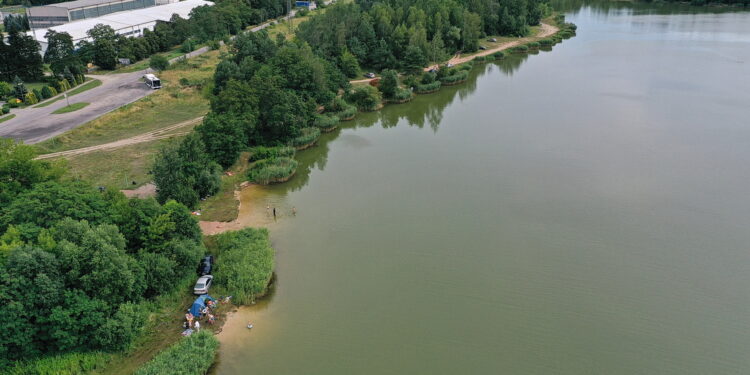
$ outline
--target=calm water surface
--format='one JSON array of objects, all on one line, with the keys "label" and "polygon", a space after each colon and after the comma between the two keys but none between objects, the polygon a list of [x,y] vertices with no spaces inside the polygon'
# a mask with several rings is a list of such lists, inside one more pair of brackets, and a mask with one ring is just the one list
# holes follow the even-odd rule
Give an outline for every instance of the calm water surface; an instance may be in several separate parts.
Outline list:
[{"label": "calm water surface", "polygon": [[[579,25],[579,35],[547,52],[474,68],[471,82],[364,116],[322,139],[318,147],[298,154],[302,168],[290,183],[257,191],[247,203],[260,207],[253,214],[268,222],[277,254],[278,283],[271,298],[240,312],[224,329],[217,374],[734,374],[750,373],[750,37],[750,13],[693,13],[683,9],[600,5],[572,5],[567,18]],[[266,203],[279,208],[278,223],[264,217]],[[255,324],[253,331],[243,328],[248,320]]]}]

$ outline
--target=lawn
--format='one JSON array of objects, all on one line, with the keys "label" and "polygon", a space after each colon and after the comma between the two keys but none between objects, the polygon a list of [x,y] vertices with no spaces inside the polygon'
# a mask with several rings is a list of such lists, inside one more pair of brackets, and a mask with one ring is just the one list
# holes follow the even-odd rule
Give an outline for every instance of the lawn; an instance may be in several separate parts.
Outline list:
[{"label": "lawn", "polygon": [[4,122],[13,118],[17,115],[13,114],[11,114],[6,116],[0,117],[0,123]]},{"label": "lawn", "polygon": [[62,114],[71,112],[79,110],[89,105],[90,103],[83,102],[79,102],[63,107],[59,108],[59,109],[52,112],[54,114]]},{"label": "lawn", "polygon": [[[71,90],[67,91],[68,97],[75,95],[94,88],[102,85],[101,81],[97,79],[94,79],[83,84]],[[35,106],[32,108],[39,108],[48,106],[62,99],[64,99],[64,95],[59,95],[53,98]]]},{"label": "lawn", "polygon": [[[120,189],[132,189],[149,182],[153,179],[148,173],[155,154],[160,147],[170,140],[158,140],[150,142],[146,142],[120,148],[93,152],[69,157],[67,163],[69,167],[67,174],[71,177],[89,181],[96,186],[102,186]],[[173,139],[183,138],[181,136],[177,136]],[[131,183],[135,181],[135,186]]]},{"label": "lawn", "polygon": [[[209,101],[203,90],[209,90],[215,66],[218,64],[220,51],[211,51],[192,59],[160,74],[163,88],[144,98],[120,108],[86,124],[36,145],[40,153],[47,153],[74,149],[106,143],[127,138],[199,117],[206,114],[209,109]],[[205,87],[183,86],[179,83],[179,78],[185,78],[192,82],[203,82]]]}]

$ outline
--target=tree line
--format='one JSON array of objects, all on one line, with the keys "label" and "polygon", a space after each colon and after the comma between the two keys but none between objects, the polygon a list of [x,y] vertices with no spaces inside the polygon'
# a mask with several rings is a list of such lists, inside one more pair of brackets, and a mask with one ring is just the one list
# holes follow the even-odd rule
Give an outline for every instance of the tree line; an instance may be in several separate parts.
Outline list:
[{"label": "tree line", "polygon": [[354,77],[359,70],[357,65],[369,67],[379,71],[385,68],[408,70],[420,69],[429,63],[443,61],[458,51],[473,52],[478,49],[480,39],[487,35],[526,36],[529,31],[529,26],[538,25],[542,17],[549,12],[546,2],[542,0],[422,0],[416,1],[394,0],[359,0],[354,3],[339,4],[329,7],[325,13],[316,15],[299,26],[298,37],[312,45],[319,54],[334,62],[350,77]]},{"label": "tree line", "polygon": [[[225,39],[240,32],[250,25],[285,14],[285,2],[281,0],[219,0],[212,6],[201,6],[192,10],[187,20],[174,14],[169,22],[158,21],[153,30],[144,30],[142,37],[134,38],[117,34],[113,28],[107,25],[98,24],[86,33],[91,40],[83,40],[75,44],[69,33],[50,31],[44,35],[48,42],[48,48],[43,57],[40,54],[40,44],[32,37],[25,34],[20,26],[6,28],[9,43],[0,40],[0,80],[11,81],[17,76],[25,80],[39,80],[43,78],[44,64],[49,64],[54,75],[61,77],[66,67],[75,75],[83,73],[85,64],[92,62],[103,69],[113,70],[121,58],[136,61],[146,58],[153,54],[166,51],[177,45],[188,43],[192,45]],[[24,21],[13,19],[14,25]]]},{"label": "tree line", "polygon": [[185,285],[186,279],[193,276],[199,260],[205,251],[201,241],[201,233],[196,221],[184,205],[171,201],[161,205],[153,199],[129,199],[117,191],[98,189],[84,182],[62,178],[66,168],[58,164],[35,160],[34,148],[3,138],[0,142],[0,267],[0,316],[0,371],[15,362],[68,352],[115,351],[126,349],[140,332],[145,322],[151,300]]}]

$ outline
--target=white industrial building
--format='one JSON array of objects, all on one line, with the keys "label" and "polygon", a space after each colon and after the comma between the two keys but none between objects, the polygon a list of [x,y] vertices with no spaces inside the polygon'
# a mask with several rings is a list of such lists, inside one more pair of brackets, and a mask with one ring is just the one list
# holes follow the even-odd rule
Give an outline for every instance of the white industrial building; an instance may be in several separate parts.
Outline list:
[{"label": "white industrial building", "polygon": [[157,21],[169,21],[174,14],[187,19],[192,9],[205,5],[213,5],[212,2],[201,0],[185,0],[177,2],[144,8],[112,13],[97,17],[87,18],[47,28],[33,29],[27,33],[32,36],[40,43],[42,55],[46,50],[47,42],[45,35],[49,29],[58,32],[65,32],[71,35],[74,45],[80,41],[89,39],[87,32],[98,24],[108,25],[114,29],[117,34],[135,37],[142,36],[144,29],[153,30]]}]

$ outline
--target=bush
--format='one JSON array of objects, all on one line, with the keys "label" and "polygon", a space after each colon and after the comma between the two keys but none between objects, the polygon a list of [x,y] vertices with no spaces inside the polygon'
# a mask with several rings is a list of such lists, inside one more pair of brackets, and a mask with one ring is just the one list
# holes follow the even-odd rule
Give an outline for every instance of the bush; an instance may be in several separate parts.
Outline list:
[{"label": "bush", "polygon": [[408,89],[398,87],[394,95],[391,100],[395,102],[404,102],[409,101],[412,97],[412,91]]},{"label": "bush", "polygon": [[352,105],[347,105],[345,108],[337,112],[336,115],[340,122],[341,121],[345,121],[353,119],[356,115],[357,111],[356,107]]},{"label": "bush", "polygon": [[518,45],[520,46],[516,46],[511,49],[511,52],[518,53],[524,53],[528,52],[529,48],[527,45]]},{"label": "bush", "polygon": [[467,71],[463,71],[453,75],[445,77],[442,78],[441,82],[444,84],[448,85],[452,84],[459,83],[468,79],[469,72]]},{"label": "bush", "polygon": [[543,39],[539,41],[539,45],[543,47],[548,47],[553,45],[554,43],[555,42],[551,39]]},{"label": "bush", "polygon": [[33,89],[32,92],[34,95],[37,101],[37,102],[42,99],[44,98],[41,92],[37,89]]},{"label": "bush", "polygon": [[269,147],[259,146],[250,149],[250,153],[249,161],[253,162],[258,160],[275,158],[288,157],[286,158],[293,157],[296,151],[293,147]]},{"label": "bush", "polygon": [[441,81],[434,81],[434,82],[427,84],[420,84],[415,87],[415,92],[418,93],[426,93],[433,92],[437,90],[441,87],[442,83]]},{"label": "bush", "polygon": [[218,254],[218,259],[214,275],[216,283],[226,288],[228,294],[233,295],[233,301],[238,304],[245,304],[253,302],[255,298],[265,294],[274,269],[274,251],[271,246],[267,229],[246,228],[242,230],[227,232],[214,236]]},{"label": "bush", "polygon": [[220,41],[216,40],[213,40],[208,43],[209,48],[212,50],[216,50],[220,49],[221,46]]},{"label": "bush", "polygon": [[531,42],[527,44],[527,47],[530,49],[539,49],[540,47],[540,43],[538,42]]},{"label": "bush", "polygon": [[558,35],[564,39],[566,39],[570,38],[574,35],[573,32],[566,30],[564,30],[558,33]]},{"label": "bush", "polygon": [[339,122],[339,118],[334,116],[322,115],[318,115],[315,117],[314,124],[315,126],[323,131],[328,131],[332,130],[337,127]]},{"label": "bush", "polygon": [[10,112],[10,106],[8,105],[3,105],[1,110],[2,114],[6,114]]},{"label": "bush", "polygon": [[264,159],[255,163],[248,172],[248,176],[249,180],[256,183],[265,185],[278,182],[284,182],[290,178],[295,172],[298,165],[297,161],[291,158],[285,157],[280,157],[276,158]]},{"label": "bush", "polygon": [[105,354],[96,352],[86,353],[74,353],[76,352],[56,356],[48,357],[28,362],[16,364],[5,374],[10,375],[55,375],[64,374],[69,375],[86,374],[103,367],[109,361],[109,356]]},{"label": "bush", "polygon": [[51,90],[49,86],[44,86],[41,91],[41,94],[42,98],[46,99],[52,97],[53,95]]},{"label": "bush", "polygon": [[193,41],[189,39],[188,38],[180,47],[180,52],[187,54],[195,50],[195,45]]},{"label": "bush", "polygon": [[353,103],[358,109],[365,111],[372,111],[377,110],[381,103],[381,95],[377,88],[367,85],[363,86],[357,86],[348,92],[347,93],[345,98],[347,102]]},{"label": "bush", "polygon": [[320,130],[317,128],[304,128],[300,130],[300,135],[291,141],[291,145],[295,147],[303,147],[312,144],[320,135]]},{"label": "bush", "polygon": [[63,92],[68,90],[71,88],[67,80],[63,79],[64,80],[59,80],[57,86],[59,92]]},{"label": "bush", "polygon": [[38,100],[33,92],[28,92],[24,97],[24,98],[23,102],[28,105],[38,104]]},{"label": "bush", "polygon": [[310,12],[309,9],[305,8],[301,8],[295,13],[295,17],[297,17],[298,18],[307,16]]},{"label": "bush", "polygon": [[468,71],[472,69],[473,67],[473,63],[474,62],[470,61],[469,62],[462,64],[457,67],[458,70],[463,71]]},{"label": "bush", "polygon": [[169,61],[165,57],[161,55],[156,54],[151,56],[149,63],[149,67],[157,71],[161,71],[166,70],[169,65]]},{"label": "bush", "polygon": [[209,330],[204,330],[181,339],[175,344],[160,353],[135,372],[135,375],[202,375],[207,373],[209,369],[213,364],[219,347],[219,342],[213,334]]},{"label": "bush", "polygon": [[503,59],[505,57],[505,53],[503,51],[499,51],[495,53],[492,56],[497,60]]},{"label": "bush", "polygon": [[58,95],[58,91],[53,87],[51,87],[47,86],[52,94],[51,96],[55,96]]},{"label": "bush", "polygon": [[21,101],[16,98],[13,98],[9,100],[8,103],[11,109],[12,108],[16,108],[20,106]]}]

